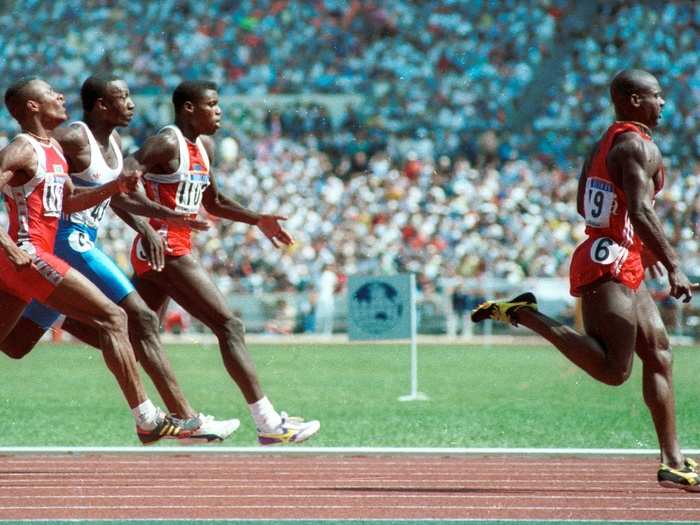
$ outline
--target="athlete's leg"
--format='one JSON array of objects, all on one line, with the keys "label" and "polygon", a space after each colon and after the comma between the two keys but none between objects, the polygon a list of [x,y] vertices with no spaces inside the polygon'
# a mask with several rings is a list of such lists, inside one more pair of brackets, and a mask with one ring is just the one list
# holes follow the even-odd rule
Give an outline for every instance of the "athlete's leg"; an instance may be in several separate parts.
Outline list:
[{"label": "athlete's leg", "polygon": [[156,281],[134,275],[131,280],[134,287],[147,306],[156,313],[159,319],[159,327],[161,324],[169,299],[167,288],[162,289]]},{"label": "athlete's leg", "polygon": [[100,332],[100,344],[106,364],[115,377],[130,407],[133,408],[145,401],[147,397],[137,371],[136,362],[128,337],[126,313],[113,303],[93,284],[77,270],[70,269],[61,282],[47,299],[46,304],[68,316],[91,325]]},{"label": "athlete's leg", "polygon": [[138,359],[141,365],[150,377],[169,411],[183,419],[189,419],[197,414],[185,397],[174,375],[170,361],[163,349],[159,334],[159,318],[146,304],[137,292],[132,292],[119,304],[127,314],[130,339]]},{"label": "athlete's leg", "polygon": [[677,438],[675,414],[675,402],[672,379],[672,357],[669,339],[658,309],[644,283],[642,283],[637,299],[638,330],[636,351],[643,363],[643,396],[652,416],[659,442],[661,454],[661,462],[673,468],[683,468],[683,458]]},{"label": "athlete's leg", "polygon": [[611,281],[607,281],[584,293],[582,299],[584,323],[586,334],[582,334],[570,327],[562,324],[535,310],[524,308],[516,311],[513,315],[515,321],[532,330],[546,339],[571,361],[594,378],[606,384],[615,386],[624,383],[631,373],[634,351],[634,343],[637,331],[635,305],[635,292],[621,284]]},{"label": "athlete's leg", "polygon": [[[16,353],[13,352],[13,330],[20,318],[22,313],[27,306],[27,302],[1,290],[0,292],[0,309],[2,313],[0,316],[0,338],[2,351],[11,357],[18,358],[23,356]],[[23,345],[17,350],[22,350]]]},{"label": "athlete's leg", "polygon": [[[77,251],[70,244],[58,243],[56,252],[62,256],[101,290],[108,299],[122,307],[127,314],[129,336],[136,358],[151,378],[169,410],[185,420],[196,415],[182,393],[172,371],[171,365],[162,349],[158,332],[158,318],[148,307],[135,291],[133,285],[112,260],[96,247],[83,251]],[[89,344],[99,343],[99,334],[92,326],[87,326],[78,320],[68,318],[64,324],[64,329]]]},{"label": "athlete's leg", "polygon": [[[132,292],[118,304],[127,313],[129,336],[136,358],[153,382],[169,412],[182,419],[188,419],[197,415],[185,397],[175,377],[170,363],[160,341],[158,318],[154,312],[146,305],[137,292]],[[99,333],[95,328],[75,319],[66,318],[63,329],[83,342],[96,348],[100,349],[100,342]]]},{"label": "athlete's leg", "polygon": [[241,320],[232,314],[226,306],[224,298],[214,284],[205,270],[201,268],[190,254],[174,258],[169,256],[164,269],[160,272],[150,271],[143,275],[142,280],[147,280],[157,285],[192,315],[208,326],[217,337],[224,364],[229,374],[238,386],[249,404],[258,401],[264,397],[253,362],[246,347],[244,336],[245,329]]}]

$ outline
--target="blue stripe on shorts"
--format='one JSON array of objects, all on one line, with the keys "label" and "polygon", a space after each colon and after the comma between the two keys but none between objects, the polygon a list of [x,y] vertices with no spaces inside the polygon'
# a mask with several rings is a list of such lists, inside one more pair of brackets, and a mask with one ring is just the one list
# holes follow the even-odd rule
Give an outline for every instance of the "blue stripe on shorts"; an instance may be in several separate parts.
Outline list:
[{"label": "blue stripe on shorts", "polygon": [[[56,239],[55,254],[64,260],[94,283],[111,301],[118,304],[127,296],[135,290],[129,279],[111,259],[95,246],[86,251],[78,251],[72,248],[67,237],[60,236]],[[52,309],[33,300],[25,310],[22,316],[31,320],[45,329],[50,328],[60,314]]]}]

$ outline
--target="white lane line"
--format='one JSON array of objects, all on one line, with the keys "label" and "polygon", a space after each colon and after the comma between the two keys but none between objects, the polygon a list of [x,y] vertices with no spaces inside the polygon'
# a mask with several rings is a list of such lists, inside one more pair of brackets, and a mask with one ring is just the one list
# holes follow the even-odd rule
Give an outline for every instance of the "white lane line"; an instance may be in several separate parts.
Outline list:
[{"label": "white lane line", "polygon": [[[637,496],[567,495],[505,494],[442,494],[438,493],[416,494],[398,494],[387,490],[387,494],[314,494],[312,499],[383,499],[387,498],[396,499],[494,499],[561,500],[604,500],[623,501],[654,500],[687,503],[689,496],[653,496],[649,495]],[[12,496],[0,495],[0,501],[7,500],[35,500],[68,499],[134,499],[163,498],[162,494],[148,495],[140,493],[132,494],[108,495],[103,494],[89,495],[82,494],[78,495],[61,494],[51,495],[26,495]],[[186,494],[180,495],[168,494],[168,499],[220,499],[224,498],[241,499],[309,499],[311,496],[296,493],[272,495],[267,492],[258,494]],[[3,504],[0,508],[6,508]]]},{"label": "white lane line", "polygon": [[[55,447],[0,447],[0,454],[38,454],[104,453],[167,454],[219,454],[224,453],[266,455],[345,455],[349,454],[370,455],[489,455],[539,455],[610,456],[636,456],[659,455],[659,449],[603,448],[488,448],[430,447],[309,447],[305,446],[280,448],[270,447],[237,447],[215,446],[169,447],[65,447],[57,446]],[[700,449],[687,449],[682,452],[691,455],[700,455]]]}]

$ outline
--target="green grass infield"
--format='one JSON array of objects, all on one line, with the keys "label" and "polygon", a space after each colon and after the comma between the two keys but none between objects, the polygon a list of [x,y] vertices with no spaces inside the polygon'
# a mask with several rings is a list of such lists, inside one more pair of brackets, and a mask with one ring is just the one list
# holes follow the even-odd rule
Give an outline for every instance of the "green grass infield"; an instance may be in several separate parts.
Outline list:
[{"label": "green grass infield", "polygon": [[[321,433],[308,443],[314,446],[345,447],[504,447],[655,448],[657,444],[651,421],[642,398],[640,361],[636,360],[632,377],[621,387],[608,387],[594,381],[550,347],[501,347],[418,345],[418,389],[430,396],[428,401],[400,402],[397,397],[409,393],[409,345],[334,344],[251,345],[250,350],[266,393],[278,410],[322,421]],[[138,446],[132,417],[99,352],[79,344],[42,344],[22,361],[14,361],[1,354],[0,418],[4,423],[0,446]],[[211,345],[167,345],[167,351],[183,389],[195,409],[222,418],[239,417],[242,427],[225,444],[232,446],[255,446],[256,438],[254,426],[240,392],[224,370],[218,348]],[[700,390],[697,385],[700,356],[697,347],[682,347],[673,352],[679,434],[683,448],[700,448]],[[159,397],[143,372],[151,397],[160,404]]]}]

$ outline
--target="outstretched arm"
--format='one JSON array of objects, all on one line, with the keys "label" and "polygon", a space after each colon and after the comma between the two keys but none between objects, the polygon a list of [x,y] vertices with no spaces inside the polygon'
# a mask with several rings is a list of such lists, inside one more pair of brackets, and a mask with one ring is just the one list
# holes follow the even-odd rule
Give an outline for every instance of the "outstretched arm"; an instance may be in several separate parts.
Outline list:
[{"label": "outstretched arm", "polygon": [[[213,173],[210,177],[210,184],[204,192],[202,202],[205,209],[212,215],[234,221],[257,226],[275,246],[279,248],[280,244],[290,245],[294,243],[292,236],[278,223],[287,218],[283,216],[257,213],[249,209],[232,199],[220,193]],[[202,141],[207,151],[211,163],[214,157],[214,145],[211,139],[207,138]]]},{"label": "outstretched arm", "polygon": [[142,191],[135,191],[128,194],[121,194],[114,197],[110,204],[115,211],[119,210],[126,213],[136,215],[160,219],[174,225],[185,225],[197,230],[205,230],[209,228],[208,222],[171,209],[156,202],[150,199]]},{"label": "outstretched arm", "polygon": [[664,234],[663,227],[653,208],[654,176],[661,167],[661,157],[655,145],[644,141],[636,135],[619,141],[608,154],[608,166],[619,174],[622,188],[624,192],[631,223],[646,248],[668,271],[671,295],[676,298],[683,296],[686,303],[692,297],[692,287],[688,279],[680,268],[679,258]]},{"label": "outstretched arm", "polygon": [[97,187],[85,188],[79,188],[74,186],[70,179],[66,182],[64,189],[63,206],[63,211],[67,213],[71,213],[90,208],[119,193],[130,192],[136,189],[140,179],[141,173],[137,171],[125,171],[118,178],[110,182]]}]

